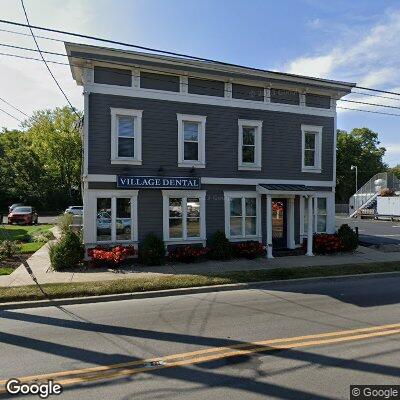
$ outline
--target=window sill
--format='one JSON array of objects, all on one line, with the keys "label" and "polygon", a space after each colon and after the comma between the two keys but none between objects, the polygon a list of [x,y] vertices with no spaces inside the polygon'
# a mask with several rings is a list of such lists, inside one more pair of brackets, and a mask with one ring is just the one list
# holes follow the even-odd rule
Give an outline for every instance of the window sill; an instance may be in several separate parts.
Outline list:
[{"label": "window sill", "polygon": [[236,242],[253,241],[257,241],[261,243],[262,241],[262,237],[260,236],[254,236],[250,237],[231,237],[227,239],[231,242]]},{"label": "window sill", "polygon": [[190,163],[186,163],[180,162],[179,164],[178,162],[178,167],[183,168],[205,168],[206,166],[206,165],[202,163],[196,164]]},{"label": "window sill", "polygon": [[302,167],[302,172],[309,173],[320,173],[322,172],[321,168],[308,168]]},{"label": "window sill", "polygon": [[259,166],[253,165],[255,166],[249,165],[239,165],[238,168],[238,170],[242,170],[255,171],[261,171],[261,166]]},{"label": "window sill", "polygon": [[191,239],[185,239],[187,240],[181,239],[170,239],[164,240],[164,244],[166,245],[170,245],[189,244],[194,244],[201,243],[204,247],[206,244],[206,239],[204,238],[195,238]]},{"label": "window sill", "polygon": [[141,160],[125,159],[112,159],[111,162],[111,164],[132,165],[142,165],[142,161]]}]

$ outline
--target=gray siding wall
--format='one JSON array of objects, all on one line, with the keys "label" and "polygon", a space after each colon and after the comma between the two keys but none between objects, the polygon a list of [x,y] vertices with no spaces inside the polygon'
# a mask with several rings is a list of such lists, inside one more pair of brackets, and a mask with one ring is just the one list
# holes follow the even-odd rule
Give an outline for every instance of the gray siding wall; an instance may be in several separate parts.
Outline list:
[{"label": "gray siding wall", "polygon": [[101,84],[106,84],[122,86],[131,86],[132,77],[131,75],[131,71],[122,69],[112,68],[98,67],[94,67],[94,82]]},{"label": "gray siding wall", "polygon": [[306,94],[305,98],[306,106],[309,107],[313,107],[329,109],[330,107],[330,98],[329,96],[325,96],[313,94]]},{"label": "gray siding wall", "polygon": [[161,90],[179,92],[180,88],[180,80],[179,76],[171,75],[150,73],[141,71],[140,76],[140,84],[141,88]]},{"label": "gray siding wall", "polygon": [[225,87],[225,83],[221,81],[210,80],[193,78],[188,78],[188,92],[192,94],[206,95],[211,96],[224,97]]},{"label": "gray siding wall", "polygon": [[264,88],[262,87],[251,86],[245,85],[236,84],[232,84],[232,97],[238,99],[250,100],[257,101],[264,101]]},{"label": "gray siding wall", "polygon": [[270,99],[272,103],[281,103],[286,104],[299,105],[300,98],[299,97],[299,93],[290,91],[288,90],[280,89],[276,89],[272,88],[270,92]]},{"label": "gray siding wall", "polygon": [[[161,165],[166,176],[201,176],[227,178],[247,178],[313,180],[333,180],[334,124],[334,117],[326,117],[280,112],[177,102],[98,94],[90,94],[89,103],[89,174],[121,174],[156,175]],[[111,141],[111,107],[143,110],[142,129],[142,152],[143,166],[116,165],[110,165]],[[207,116],[206,129],[206,169],[197,169],[192,174],[189,168],[178,168],[178,138],[177,113]],[[238,119],[246,119],[263,120],[262,135],[262,171],[238,171]],[[322,143],[322,174],[301,172],[301,124],[323,126]]]}]

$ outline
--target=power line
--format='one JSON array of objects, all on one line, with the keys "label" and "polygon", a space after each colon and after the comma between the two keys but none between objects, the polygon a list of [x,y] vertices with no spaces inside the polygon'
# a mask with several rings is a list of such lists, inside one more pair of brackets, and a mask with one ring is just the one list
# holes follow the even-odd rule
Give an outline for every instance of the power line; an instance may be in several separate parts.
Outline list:
[{"label": "power line", "polygon": [[63,95],[68,103],[75,114],[79,117],[79,115],[72,104],[64,91],[58,82],[47,63],[42,53],[29,21],[29,19],[24,5],[24,1],[22,0],[21,0],[21,4],[24,12],[27,23],[33,39],[35,43],[39,53],[46,67],[52,78]]},{"label": "power line", "polygon": [[[378,114],[396,116],[400,116],[400,114],[388,113],[378,111],[366,110],[336,106],[340,109],[344,109],[354,111],[373,113]],[[43,61],[37,58],[26,56],[22,56],[14,54],[0,52],[0,55],[2,55],[24,59],[38,61]],[[51,63],[59,65],[70,66],[70,65],[75,66],[79,66],[79,65],[54,61],[46,60],[47,63]],[[59,55],[66,56],[65,54],[49,52],[44,53],[49,53],[55,55]],[[118,65],[125,66],[119,63],[109,62],[109,64]],[[83,57],[84,59],[96,61],[104,61],[97,59],[89,59]],[[359,103],[370,105],[375,105],[372,103],[367,103],[361,102]],[[376,106],[380,106],[384,107],[386,106],[376,104]],[[122,75],[126,75],[126,73],[119,73]],[[83,58],[81,57],[71,57],[74,58]],[[93,70],[93,67],[89,68]],[[393,108],[397,108],[394,105]],[[348,101],[346,100],[340,100],[343,101]],[[37,51],[32,49],[30,50]]]},{"label": "power line", "polygon": [[366,93],[355,91],[352,90],[351,94],[356,94],[370,97],[374,97],[388,99],[396,101],[400,101],[400,98],[396,98],[392,97],[384,96],[373,94]]},{"label": "power line", "polygon": [[[250,69],[255,71],[266,72],[273,74],[292,76],[296,77],[300,75],[273,71],[253,67],[249,67],[237,64],[225,62],[207,58],[194,56],[186,54],[173,52],[139,45],[102,38],[94,36],[70,32],[38,26],[34,26],[7,20],[0,20],[1,23],[9,24],[17,26],[22,26],[55,33],[73,36],[87,39],[109,43],[128,47],[137,48],[143,50],[186,58],[194,60],[215,63],[221,65]],[[355,85],[358,88],[364,90],[396,95],[400,97],[400,93],[365,87]],[[307,77],[308,79],[321,81],[321,79],[313,77]],[[328,82],[336,82],[332,80],[324,80]]]},{"label": "power line", "polygon": [[4,102],[6,104],[14,109],[27,117],[29,117],[29,115],[22,111],[18,108],[14,106],[10,103],[4,99],[0,97],[0,101]]},{"label": "power line", "polygon": [[[31,37],[31,35],[26,33],[10,30],[4,29],[0,29],[0,32],[10,33],[23,36]],[[47,37],[49,36],[44,36],[36,35],[36,38],[44,39],[54,41],[60,42],[64,43],[64,40],[55,38]]]},{"label": "power line", "polygon": [[19,122],[22,123],[22,120],[21,120],[13,115],[4,110],[0,108],[0,111],[9,116],[12,118],[13,118]]}]

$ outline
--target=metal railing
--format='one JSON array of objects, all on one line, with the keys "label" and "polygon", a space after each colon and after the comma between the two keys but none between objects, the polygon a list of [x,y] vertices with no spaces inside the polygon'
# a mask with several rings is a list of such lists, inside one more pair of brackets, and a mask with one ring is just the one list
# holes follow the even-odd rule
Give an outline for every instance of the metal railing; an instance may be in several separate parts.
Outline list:
[{"label": "metal railing", "polygon": [[376,174],[357,191],[354,195],[350,197],[349,202],[349,209],[350,217],[356,216],[359,211],[366,207],[377,197],[381,190],[387,188],[392,189],[395,191],[400,191],[400,180],[392,173],[385,172]]}]

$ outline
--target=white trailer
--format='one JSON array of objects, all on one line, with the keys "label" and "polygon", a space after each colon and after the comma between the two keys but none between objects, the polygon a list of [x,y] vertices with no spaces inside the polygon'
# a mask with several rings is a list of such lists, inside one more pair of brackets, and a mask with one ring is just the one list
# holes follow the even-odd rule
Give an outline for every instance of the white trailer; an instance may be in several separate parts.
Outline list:
[{"label": "white trailer", "polygon": [[386,197],[378,196],[377,199],[377,217],[388,217],[392,219],[396,218],[400,218],[400,196],[396,196]]}]

